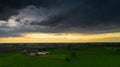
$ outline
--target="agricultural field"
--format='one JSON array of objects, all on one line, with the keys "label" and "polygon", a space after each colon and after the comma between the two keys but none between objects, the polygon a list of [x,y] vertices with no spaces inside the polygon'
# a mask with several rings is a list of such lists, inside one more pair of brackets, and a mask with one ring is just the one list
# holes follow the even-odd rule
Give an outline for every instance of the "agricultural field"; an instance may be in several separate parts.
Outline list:
[{"label": "agricultural field", "polygon": [[[78,50],[72,50],[60,49],[56,49],[46,50],[51,52],[51,54],[42,56],[32,56],[24,54],[21,52],[5,53],[0,53],[0,67],[120,67],[120,56],[119,52],[114,51],[108,48],[100,47],[91,47],[87,48],[82,48]],[[75,52],[76,54],[75,56],[71,56],[71,52],[72,53]],[[69,61],[66,61],[66,56],[68,57]]]}]

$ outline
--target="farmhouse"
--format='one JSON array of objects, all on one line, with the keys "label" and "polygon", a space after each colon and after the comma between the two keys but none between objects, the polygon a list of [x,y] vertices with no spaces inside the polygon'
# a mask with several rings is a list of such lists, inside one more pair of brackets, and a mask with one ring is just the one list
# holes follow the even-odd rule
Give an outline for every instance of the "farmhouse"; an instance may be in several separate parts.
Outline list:
[{"label": "farmhouse", "polygon": [[26,54],[33,56],[40,55],[46,55],[51,53],[46,51],[41,51],[34,49],[30,50],[24,50],[23,53]]}]

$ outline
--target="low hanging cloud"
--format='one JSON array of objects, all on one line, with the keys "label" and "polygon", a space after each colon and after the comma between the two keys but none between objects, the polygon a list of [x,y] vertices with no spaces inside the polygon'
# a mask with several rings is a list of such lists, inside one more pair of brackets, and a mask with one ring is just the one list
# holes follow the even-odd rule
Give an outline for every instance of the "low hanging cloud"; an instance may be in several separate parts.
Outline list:
[{"label": "low hanging cloud", "polygon": [[33,32],[37,32],[56,33],[85,33],[89,34],[96,33],[101,33],[116,32],[120,32],[120,4],[119,6],[120,1],[116,0],[94,0],[54,0],[24,0],[16,1],[8,0],[7,2],[3,0],[3,1],[0,2],[1,3],[0,6],[1,7],[0,12],[0,37],[11,36],[18,36],[23,33]]}]

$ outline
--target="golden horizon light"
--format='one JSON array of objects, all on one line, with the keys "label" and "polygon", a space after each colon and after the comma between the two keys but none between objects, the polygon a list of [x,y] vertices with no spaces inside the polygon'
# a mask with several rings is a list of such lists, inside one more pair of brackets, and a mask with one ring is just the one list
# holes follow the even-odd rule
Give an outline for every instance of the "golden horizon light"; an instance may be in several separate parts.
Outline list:
[{"label": "golden horizon light", "polygon": [[76,42],[74,43],[79,42],[120,42],[120,32],[115,32],[117,33],[110,33],[96,34],[87,34],[73,33],[25,33],[20,35],[22,36],[14,37],[6,37],[0,38],[0,43],[12,43],[10,42],[15,43],[20,43],[18,42],[23,43],[58,43],[56,42],[60,43],[64,42],[67,43],[72,42],[72,43]]}]

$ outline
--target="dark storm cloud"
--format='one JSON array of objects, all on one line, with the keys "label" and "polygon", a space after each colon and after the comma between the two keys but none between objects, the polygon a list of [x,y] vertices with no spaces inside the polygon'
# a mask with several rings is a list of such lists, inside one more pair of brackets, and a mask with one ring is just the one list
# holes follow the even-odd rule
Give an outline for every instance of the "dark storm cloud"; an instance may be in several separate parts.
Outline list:
[{"label": "dark storm cloud", "polygon": [[[89,33],[100,33],[115,32],[119,32],[120,30],[120,3],[119,5],[120,1],[118,0],[0,0],[0,20],[4,21],[6,23],[1,23],[0,28],[3,28],[0,31],[3,31],[5,33],[4,31],[11,29],[9,28],[13,28],[15,29],[11,31],[15,32],[11,34],[14,34],[16,31],[17,34],[25,32],[69,32]],[[15,17],[14,22],[15,25],[10,25],[13,23],[9,23],[11,18],[11,17]],[[6,28],[3,30],[4,26]],[[6,31],[11,33],[10,31]],[[0,34],[0,35],[4,36],[1,34]]]},{"label": "dark storm cloud", "polygon": [[[56,25],[56,26],[60,24],[64,25],[63,26],[63,27],[61,25],[60,29],[55,29],[58,31],[62,31],[61,28],[67,29],[66,30],[66,31],[70,29],[71,31],[75,32],[96,33],[111,32],[115,31],[119,31],[120,22],[119,18],[120,20],[120,4],[119,6],[120,1],[116,0],[89,0],[79,1],[73,0],[77,2],[74,2],[70,5],[67,7],[73,7],[75,6],[75,8],[70,9],[72,10],[67,11],[67,13],[56,16],[50,17],[47,21],[43,21],[43,23],[31,23],[34,24],[38,24],[42,25],[40,24],[49,25]],[[76,6],[75,5],[77,4],[80,4]],[[89,31],[90,29],[91,31],[91,32]]]}]

